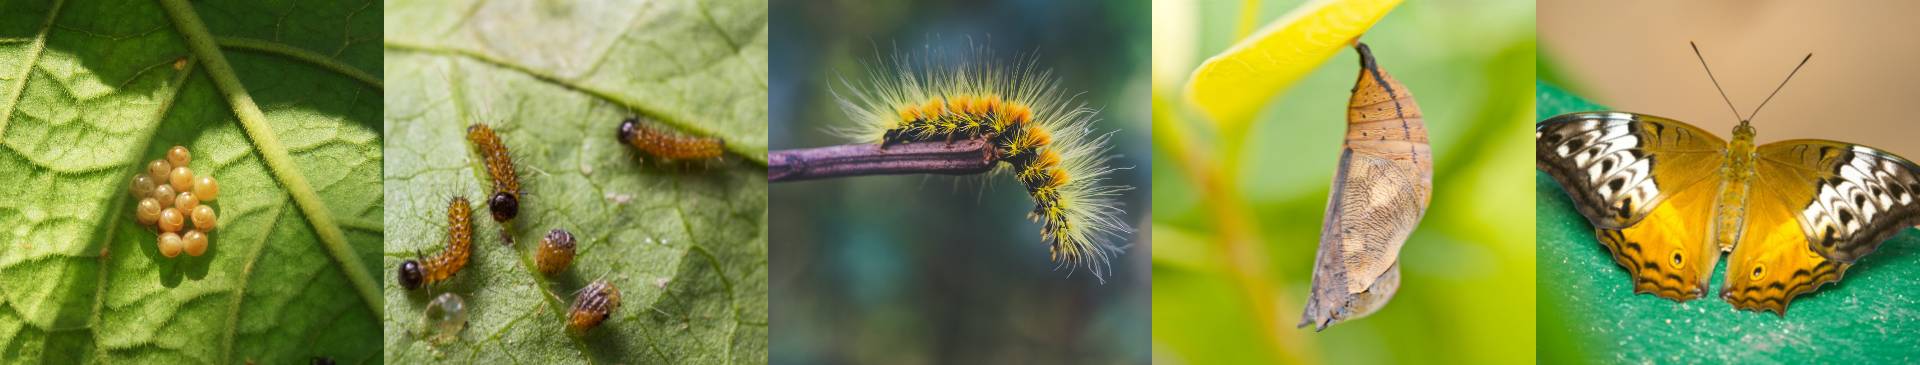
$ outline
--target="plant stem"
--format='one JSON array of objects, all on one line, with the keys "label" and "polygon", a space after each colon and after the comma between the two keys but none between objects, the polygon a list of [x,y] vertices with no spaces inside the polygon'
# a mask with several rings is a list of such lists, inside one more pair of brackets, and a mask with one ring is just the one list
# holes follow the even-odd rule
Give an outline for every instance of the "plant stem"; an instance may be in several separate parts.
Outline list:
[{"label": "plant stem", "polygon": [[241,126],[272,173],[285,188],[314,230],[321,244],[337,263],[351,284],[373,313],[383,313],[384,303],[379,282],[361,262],[334,219],[332,212],[320,198],[268,124],[267,119],[214,41],[214,37],[187,0],[160,0],[161,4],[181,35],[192,54],[203,62],[202,66],[217,89],[231,107]]},{"label": "plant stem", "polygon": [[858,144],[775,151],[768,155],[768,176],[770,183],[857,176],[931,173],[935,174],[962,175],[988,172],[997,160],[991,144],[980,138],[949,142],[942,141],[909,143],[883,147],[875,144]]}]

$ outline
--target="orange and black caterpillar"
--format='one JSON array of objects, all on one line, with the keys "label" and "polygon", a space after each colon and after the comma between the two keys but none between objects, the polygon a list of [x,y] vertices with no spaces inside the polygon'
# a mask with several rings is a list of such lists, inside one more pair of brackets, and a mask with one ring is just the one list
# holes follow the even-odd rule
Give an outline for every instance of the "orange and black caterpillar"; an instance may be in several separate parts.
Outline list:
[{"label": "orange and black caterpillar", "polygon": [[1012,166],[1016,179],[1021,182],[1037,204],[1028,216],[1043,224],[1042,233],[1051,243],[1050,250],[1054,260],[1074,265],[1087,265],[1088,255],[1101,256],[1100,249],[1084,242],[1074,228],[1074,220],[1081,219],[1063,205],[1076,203],[1063,198],[1061,189],[1074,177],[1071,170],[1063,166],[1062,147],[1053,145],[1055,136],[1048,129],[1061,127],[1033,123],[1033,108],[1019,101],[1007,100],[995,94],[975,95],[962,94],[932,100],[918,106],[899,110],[900,123],[883,134],[882,146],[909,142],[985,138],[996,148],[996,154]]},{"label": "orange and black caterpillar", "polygon": [[471,213],[470,203],[463,197],[454,197],[448,205],[448,223],[447,248],[436,255],[403,262],[398,271],[398,278],[402,287],[408,290],[417,289],[424,285],[442,282],[450,278],[465,266],[471,255],[472,227],[470,219]]},{"label": "orange and black caterpillar", "polygon": [[541,240],[536,250],[535,260],[537,270],[544,274],[551,276],[566,268],[571,262],[575,255],[575,238],[571,233],[563,229],[555,229],[549,231],[547,235]]},{"label": "orange and black caterpillar", "polygon": [[493,183],[494,193],[488,198],[488,205],[495,222],[507,222],[517,216],[520,193],[520,185],[509,152],[496,133],[488,125],[476,123],[468,128],[467,138],[479,151],[483,157],[486,169]]},{"label": "orange and black caterpillar", "polygon": [[574,334],[582,334],[604,322],[620,304],[620,291],[605,280],[596,280],[581,290],[577,295],[568,312],[567,329]]},{"label": "orange and black caterpillar", "polygon": [[1094,132],[1097,113],[1060,88],[1060,80],[1037,68],[1032,61],[1003,65],[988,61],[966,61],[950,64],[933,60],[945,57],[934,51],[925,60],[903,55],[893,65],[876,68],[868,89],[855,88],[840,96],[840,103],[853,123],[836,128],[837,133],[863,143],[879,143],[882,148],[902,143],[971,140],[990,143],[996,160],[1008,163],[997,171],[1011,172],[1036,202],[1029,218],[1042,224],[1042,240],[1048,245],[1053,259],[1064,266],[1089,269],[1097,278],[1106,274],[1108,259],[1122,251],[1111,240],[1131,231],[1117,198],[1131,187],[1107,183],[1116,168],[1109,166],[1110,133]]},{"label": "orange and black caterpillar", "polygon": [[[1004,100],[999,95],[980,95],[961,95],[929,101],[917,106],[908,106],[899,110],[900,123],[895,127],[887,130],[882,137],[883,146],[909,142],[942,139],[948,141],[992,136],[995,146],[1010,147],[1009,143],[1027,133],[1023,128],[1032,118],[1032,109],[1022,103]],[[1042,133],[1037,137],[1045,138],[1044,131],[1033,129]],[[1027,149],[1016,152],[1032,152]],[[1004,133],[1011,130],[1017,133]]]},{"label": "orange and black caterpillar", "polygon": [[619,125],[617,135],[620,141],[633,147],[646,154],[663,159],[674,160],[692,160],[720,158],[724,152],[724,142],[716,138],[686,136],[678,134],[640,122],[638,118],[630,117],[623,120]]}]

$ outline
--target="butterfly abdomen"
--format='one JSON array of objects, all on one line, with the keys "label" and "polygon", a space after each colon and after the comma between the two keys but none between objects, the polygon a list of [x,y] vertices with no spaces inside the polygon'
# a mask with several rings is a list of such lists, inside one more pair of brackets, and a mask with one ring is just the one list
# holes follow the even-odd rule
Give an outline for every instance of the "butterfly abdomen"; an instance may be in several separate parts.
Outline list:
[{"label": "butterfly abdomen", "polygon": [[1751,187],[1755,184],[1757,152],[1754,143],[1754,131],[1752,127],[1744,123],[1736,127],[1733,140],[1729,142],[1725,160],[1719,171],[1721,183],[1715,203],[1714,216],[1714,238],[1719,250],[1729,250],[1740,241],[1744,229]]}]

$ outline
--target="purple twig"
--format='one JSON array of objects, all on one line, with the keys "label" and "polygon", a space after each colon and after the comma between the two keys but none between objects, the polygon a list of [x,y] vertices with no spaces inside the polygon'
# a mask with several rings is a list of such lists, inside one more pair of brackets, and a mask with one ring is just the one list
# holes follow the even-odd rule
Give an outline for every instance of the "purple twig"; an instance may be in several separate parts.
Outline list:
[{"label": "purple twig", "polygon": [[941,141],[898,144],[885,147],[875,144],[860,144],[774,151],[768,155],[768,177],[770,182],[781,182],[872,175],[916,174],[923,173],[955,175],[977,174],[989,171],[996,161],[992,145],[980,138],[950,142]]}]

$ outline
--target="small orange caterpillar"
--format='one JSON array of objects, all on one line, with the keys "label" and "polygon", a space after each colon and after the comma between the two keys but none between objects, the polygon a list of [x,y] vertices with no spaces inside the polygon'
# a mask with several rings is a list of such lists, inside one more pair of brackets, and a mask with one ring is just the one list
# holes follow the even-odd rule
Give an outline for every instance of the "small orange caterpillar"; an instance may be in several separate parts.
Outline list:
[{"label": "small orange caterpillar", "polygon": [[651,156],[672,160],[691,160],[720,158],[724,152],[724,142],[716,138],[686,136],[675,133],[640,122],[638,118],[630,117],[623,120],[618,129],[617,137],[623,142]]},{"label": "small orange caterpillar", "polygon": [[578,293],[568,312],[567,328],[571,333],[582,334],[604,322],[620,304],[620,291],[605,280],[596,280],[584,288]]},{"label": "small orange caterpillar", "polygon": [[839,102],[856,124],[835,131],[854,140],[886,146],[899,143],[983,139],[994,145],[996,156],[1008,166],[995,171],[1010,170],[1036,203],[1028,218],[1042,223],[1042,239],[1048,243],[1053,260],[1067,266],[1087,268],[1098,277],[1104,275],[1109,257],[1121,251],[1109,239],[1132,230],[1119,218],[1123,212],[1115,198],[1130,187],[1104,183],[1111,172],[1108,135],[1092,132],[1096,112],[1060,90],[1058,79],[1029,61],[1008,67],[985,61],[947,65],[900,56],[892,67],[872,70],[873,80],[867,90],[853,90]]},{"label": "small orange caterpillar", "polygon": [[449,279],[466,265],[471,254],[470,247],[472,239],[471,208],[467,199],[463,197],[454,197],[448,205],[448,247],[436,255],[403,262],[398,271],[398,278],[402,287],[408,290],[417,289],[424,285],[438,283]]},{"label": "small orange caterpillar", "polygon": [[492,129],[485,124],[475,123],[468,128],[467,138],[483,156],[486,169],[492,180],[494,191],[487,201],[494,221],[503,223],[511,220],[517,216],[520,193],[520,186],[515,169],[507,148]]},{"label": "small orange caterpillar", "polygon": [[541,241],[536,250],[535,260],[537,269],[544,274],[551,276],[566,268],[571,262],[575,255],[575,238],[571,233],[563,229],[552,229]]}]

